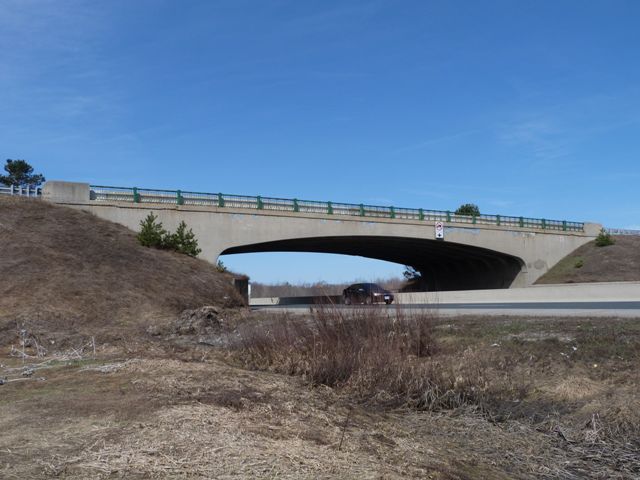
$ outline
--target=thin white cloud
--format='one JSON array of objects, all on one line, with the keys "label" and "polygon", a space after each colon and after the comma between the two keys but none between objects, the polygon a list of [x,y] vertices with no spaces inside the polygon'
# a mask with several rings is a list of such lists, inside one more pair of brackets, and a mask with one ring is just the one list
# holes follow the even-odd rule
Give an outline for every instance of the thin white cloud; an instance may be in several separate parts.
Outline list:
[{"label": "thin white cloud", "polygon": [[[639,123],[640,115],[637,108],[632,108],[631,105],[638,105],[640,101],[640,88],[632,88],[614,93],[596,93],[568,100],[564,102],[516,114],[513,119],[500,122],[495,128],[498,141],[521,152],[522,156],[528,156],[538,160],[538,166],[546,165],[559,158],[571,157],[581,144],[607,133]],[[621,111],[626,113],[621,116]]]},{"label": "thin white cloud", "polygon": [[483,129],[471,129],[437,137],[429,138],[423,141],[414,144],[399,148],[393,151],[392,154],[397,154],[410,152],[424,149],[437,144],[445,143],[462,138],[470,136],[483,131]]}]

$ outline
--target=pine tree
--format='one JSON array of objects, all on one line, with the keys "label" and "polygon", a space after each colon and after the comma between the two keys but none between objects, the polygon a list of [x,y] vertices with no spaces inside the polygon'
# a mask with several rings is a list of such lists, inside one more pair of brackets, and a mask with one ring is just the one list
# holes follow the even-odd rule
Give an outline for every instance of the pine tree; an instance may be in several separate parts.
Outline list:
[{"label": "pine tree", "polygon": [[40,186],[45,181],[45,177],[40,174],[33,174],[34,168],[24,160],[15,160],[7,159],[4,169],[8,175],[0,175],[0,182],[6,186],[23,187],[23,188],[27,187],[34,188]]},{"label": "pine tree", "polygon": [[478,206],[474,204],[468,203],[469,204],[464,204],[459,207],[455,212],[456,215],[474,216],[478,216],[480,215],[480,211]]},{"label": "pine tree", "polygon": [[603,228],[602,228],[595,240],[595,242],[596,246],[600,247],[609,246],[615,244],[615,241],[609,233]]},{"label": "pine tree", "polygon": [[162,248],[164,245],[164,238],[168,235],[167,231],[162,227],[162,223],[156,221],[158,217],[151,212],[144,220],[140,222],[141,230],[137,237],[141,245],[148,247]]},{"label": "pine tree", "polygon": [[184,254],[195,257],[202,251],[198,247],[198,243],[191,228],[187,230],[187,224],[183,221],[179,224],[175,233],[165,235],[163,245],[166,248],[172,249]]}]

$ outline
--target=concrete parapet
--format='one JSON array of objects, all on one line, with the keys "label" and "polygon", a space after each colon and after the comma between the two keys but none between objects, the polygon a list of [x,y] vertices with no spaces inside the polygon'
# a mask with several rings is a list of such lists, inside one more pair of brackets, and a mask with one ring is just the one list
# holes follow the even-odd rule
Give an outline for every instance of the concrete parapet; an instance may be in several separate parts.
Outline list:
[{"label": "concrete parapet", "polygon": [[640,282],[603,282],[601,283],[587,283],[565,284],[535,285],[523,288],[484,290],[401,293],[396,294],[396,300],[398,304],[436,304],[459,303],[515,303],[538,302],[558,302],[571,301],[575,302],[604,301],[640,301]]},{"label": "concrete parapet", "polygon": [[587,236],[589,236],[596,237],[600,232],[603,227],[602,224],[594,223],[584,223],[584,231]]},{"label": "concrete parapet", "polygon": [[90,199],[90,185],[87,183],[83,183],[60,181],[48,181],[43,185],[42,198],[45,200],[56,203],[87,203]]}]

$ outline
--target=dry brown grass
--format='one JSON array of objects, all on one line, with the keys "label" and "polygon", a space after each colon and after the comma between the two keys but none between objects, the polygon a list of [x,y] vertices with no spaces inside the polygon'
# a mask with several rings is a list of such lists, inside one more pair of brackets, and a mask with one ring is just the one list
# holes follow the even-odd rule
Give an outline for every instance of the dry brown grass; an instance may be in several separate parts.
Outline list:
[{"label": "dry brown grass", "polygon": [[[386,387],[392,378],[383,369],[377,377],[366,362],[356,365],[348,379],[340,378],[332,388],[311,381],[309,366],[294,371],[308,376],[278,374],[285,356],[265,362],[270,353],[259,353],[250,364],[270,371],[239,368],[226,363],[230,353],[193,344],[174,352],[157,344],[141,345],[133,360],[111,358],[121,354],[99,346],[97,359],[53,362],[37,370],[32,377],[0,386],[0,478],[336,478],[531,479],[634,479],[640,475],[638,404],[640,326],[637,321],[608,319],[604,321],[541,319],[532,320],[477,318],[426,322],[426,341],[437,348],[419,355],[416,339],[395,340],[395,334],[415,332],[420,320],[400,326],[376,324],[360,333],[350,325],[332,325],[335,318],[307,319],[300,328],[289,318],[290,326],[303,332],[324,329],[326,338],[339,333],[354,340],[340,340],[344,349],[371,341],[380,347],[378,365],[392,352],[416,365],[422,363],[436,365],[445,372],[472,375],[462,390],[490,383],[492,388],[483,390],[485,403],[480,409],[472,396],[459,407],[440,405],[436,412],[425,409]],[[518,403],[504,400],[505,375],[513,378],[506,385],[523,383],[530,385]],[[21,359],[0,359],[0,376],[20,379]],[[247,320],[244,328],[256,328],[254,322],[268,329],[282,320],[259,317]],[[386,350],[380,341],[382,331],[397,346]],[[302,348],[286,350],[303,360]],[[375,390],[379,395],[362,395]]]},{"label": "dry brown grass", "polygon": [[434,319],[429,314],[410,314],[397,307],[390,316],[385,310],[367,309],[350,311],[327,308],[318,310],[308,319],[285,317],[275,321],[244,324],[239,333],[241,341],[232,357],[247,367],[303,376],[311,385],[323,385],[342,389],[359,402],[381,405],[387,407],[410,406],[423,410],[437,410],[469,406],[475,406],[484,409],[506,402],[518,402],[527,393],[528,384],[510,374],[513,364],[497,362],[493,352],[480,352],[474,348],[436,355],[438,349],[433,330]]},{"label": "dry brown grass", "polygon": [[538,284],[598,282],[631,281],[640,281],[640,236],[614,236],[616,244],[604,247],[597,247],[594,241],[580,247],[562,260],[536,282]]},{"label": "dry brown grass", "polygon": [[2,197],[0,203],[0,341],[14,341],[16,328],[26,328],[30,333],[39,335],[47,346],[57,345],[70,335],[91,336],[115,339],[134,335],[146,325],[175,317],[183,309],[211,305],[240,305],[242,301],[231,286],[229,276],[218,273],[214,267],[203,261],[175,253],[145,248],[139,245],[133,232],[121,226],[99,219],[91,214],[34,200]]},{"label": "dry brown grass", "polygon": [[499,424],[509,421],[524,422],[552,435],[559,435],[573,452],[603,463],[617,462],[623,471],[640,473],[640,461],[633,460],[640,452],[640,400],[635,393],[640,382],[640,329],[637,322],[611,319],[600,321],[542,319],[534,321],[459,320],[449,324],[434,321],[426,317],[408,317],[399,308],[391,319],[380,309],[365,309],[352,314],[322,309],[313,319],[287,318],[246,325],[240,333],[243,340],[233,357],[245,366],[301,376],[312,385],[325,385],[337,388],[346,397],[360,404],[387,408],[403,406],[419,410],[440,411],[472,407],[490,421]]}]

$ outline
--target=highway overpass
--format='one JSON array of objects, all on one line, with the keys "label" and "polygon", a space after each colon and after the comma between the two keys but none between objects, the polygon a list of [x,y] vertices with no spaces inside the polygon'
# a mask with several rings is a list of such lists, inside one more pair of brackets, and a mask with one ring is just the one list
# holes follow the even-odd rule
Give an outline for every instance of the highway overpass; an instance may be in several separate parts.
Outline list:
[{"label": "highway overpass", "polygon": [[[93,186],[81,183],[50,181],[44,185],[42,197],[48,201],[84,210],[137,231],[141,221],[152,211],[167,229],[175,229],[180,221],[185,221],[197,236],[203,258],[215,264],[220,255],[259,252],[312,252],[356,255],[410,265],[424,274],[430,290],[490,289],[528,286],[569,253],[596,237],[601,227],[597,224],[493,215],[463,216],[444,211],[323,202],[192,192]],[[436,239],[436,228],[442,224],[443,239]]]}]

